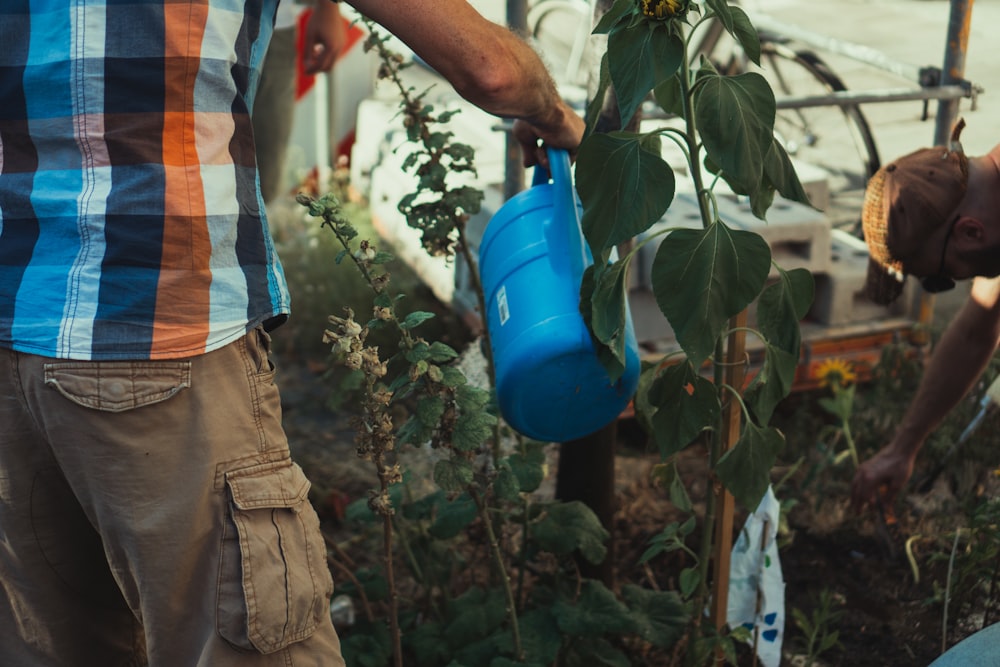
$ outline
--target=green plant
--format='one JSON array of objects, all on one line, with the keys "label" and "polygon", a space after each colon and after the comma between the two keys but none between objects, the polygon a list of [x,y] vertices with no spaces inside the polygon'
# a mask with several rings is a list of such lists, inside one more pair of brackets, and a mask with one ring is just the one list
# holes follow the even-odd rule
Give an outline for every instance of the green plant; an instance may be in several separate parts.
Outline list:
[{"label": "green plant", "polygon": [[[388,255],[357,236],[334,196],[301,199],[344,246],[336,261],[349,257],[376,294],[371,320],[356,320],[354,311],[332,319],[328,335],[343,363],[365,373],[364,400],[358,419],[359,453],[374,462],[379,483],[366,504],[382,540],[382,575],[365,578],[387,611],[389,628],[374,620],[344,638],[345,652],[360,664],[403,663],[404,652],[417,665],[628,664],[622,643],[637,638],[694,666],[719,657],[734,661],[733,639],[745,639],[740,632],[727,633],[717,611],[725,608],[725,573],[717,572],[711,596],[709,568],[726,545],[727,495],[711,493],[699,531],[695,514],[653,537],[646,560],[671,550],[686,552],[692,564],[681,575],[680,592],[624,587],[619,597],[599,583],[580,578],[572,554],[591,560],[604,558],[603,531],[589,509],[577,503],[535,503],[530,499],[541,470],[538,451],[517,439],[508,446],[488,393],[468,385],[454,365],[455,350],[417,335],[430,313],[402,311],[402,297],[389,293]],[[623,371],[626,308],[625,279],[637,248],[611,262],[616,246],[645,233],[670,207],[676,188],[674,170],[661,158],[660,141],[673,141],[683,153],[701,213],[701,229],[668,229],[640,242],[660,241],[652,269],[654,298],[673,328],[683,353],[649,366],[638,399],[666,463],[694,442],[708,443],[710,486],[730,492],[741,505],[753,510],[765,492],[784,436],[769,423],[777,405],[789,393],[800,353],[799,326],[812,298],[813,282],[808,271],[773,268],[769,246],[758,234],[732,227],[719,215],[718,197],[742,197],[762,220],[776,194],[801,202],[808,201],[784,149],[774,136],[775,99],[766,81],[759,74],[722,74],[708,62],[689,62],[687,41],[709,21],[719,21],[755,62],[761,46],[746,13],[722,0],[617,0],[595,31],[609,35],[600,90],[587,112],[588,133],[578,153],[576,184],[584,205],[583,229],[595,261],[581,286],[581,308],[613,379]],[[374,32],[366,45],[382,56],[380,75],[399,86],[404,123],[415,146],[404,164],[419,177],[418,189],[399,203],[410,225],[422,230],[424,249],[436,254],[468,253],[463,225],[480,204],[481,192],[448,183],[450,173],[473,171],[471,151],[431,125],[451,115],[435,110],[397,76],[403,64]],[[682,122],[650,132],[595,132],[596,120],[612,83],[622,118],[630,118],[648,96]],[[395,451],[402,445],[427,445],[437,453],[433,476],[439,491],[407,500]],[[440,565],[442,549],[491,561],[489,577],[475,581]],[[745,337],[758,337],[764,351],[764,365],[748,383],[745,377]],[[389,328],[399,333],[398,350],[386,358],[367,341],[371,332]],[[413,408],[408,421],[397,429],[390,407],[404,401]],[[408,567],[415,575],[405,589],[395,575],[396,567]],[[746,326],[746,309],[756,303],[757,326]],[[683,503],[683,483],[671,483],[671,495]],[[707,623],[703,611],[710,599],[716,610]],[[686,542],[697,534],[700,543],[691,548]]]},{"label": "green plant", "polygon": [[[363,241],[350,251],[353,229],[341,218],[334,198],[304,201],[344,243],[346,253],[377,289],[373,319],[363,326],[349,310],[344,317],[332,316],[326,336],[344,365],[365,373],[362,412],[356,417],[358,454],[373,462],[380,483],[367,500],[348,509],[348,520],[375,527],[382,546],[382,571],[354,574],[355,583],[341,589],[357,594],[366,607],[378,602],[385,606],[389,630],[371,614],[343,640],[344,653],[351,665],[384,665],[391,658],[400,666],[406,654],[419,665],[472,664],[504,665],[518,663],[576,665],[599,656],[609,664],[629,664],[610,639],[620,635],[634,635],[654,645],[673,644],[689,613],[676,594],[625,586],[621,600],[599,582],[579,578],[572,555],[577,552],[593,563],[604,559],[606,533],[591,510],[579,503],[531,503],[528,496],[544,478],[541,443],[521,443],[495,460],[487,447],[495,418],[487,411],[488,394],[469,385],[450,362],[456,354],[447,346],[422,340],[414,332],[428,314],[419,311],[403,315],[384,291],[389,285],[377,268],[390,259]],[[426,443],[442,452],[432,471],[437,492],[409,499],[395,452],[398,446]],[[365,342],[371,329],[394,325],[400,332],[400,354],[407,368],[394,379],[387,379],[390,364]],[[461,556],[473,559],[481,547],[493,562],[493,574],[487,581],[470,581],[463,576]],[[408,422],[396,429],[389,407],[405,397],[417,406]],[[410,576],[405,587],[396,578],[400,560]],[[459,534],[472,532],[478,537],[464,543]]]},{"label": "green plant", "polygon": [[839,632],[834,628],[844,611],[834,608],[835,600],[829,589],[822,589],[817,597],[809,615],[797,608],[792,609],[791,614],[796,626],[803,634],[802,646],[806,656],[805,665],[809,667],[814,664],[819,657],[831,650],[840,647],[839,640]]},{"label": "green plant", "polygon": [[[278,200],[267,210],[277,250],[281,258],[293,305],[293,315],[273,340],[275,354],[308,370],[323,370],[323,382],[330,390],[324,395],[316,392],[310,399],[328,406],[332,411],[344,408],[356,397],[361,383],[361,374],[342,366],[329,364],[330,348],[322,339],[322,332],[331,311],[345,306],[361,313],[371,305],[371,289],[359,271],[340,271],[331,279],[331,269],[342,247],[335,235],[315,224],[315,220],[293,202]],[[459,347],[472,338],[464,327],[456,326],[456,316],[443,310],[419,276],[404,264],[398,263],[393,268],[392,280],[395,290],[406,295],[418,309],[435,312],[437,316],[423,325],[424,336]],[[349,199],[346,180],[348,176],[346,169],[338,168],[333,173],[331,190],[342,206],[343,214],[357,230],[359,238],[374,238],[376,234],[369,209],[361,203]],[[369,342],[384,347],[396,344],[390,332],[374,331]],[[386,243],[385,249],[392,253],[393,248]]]},{"label": "green plant", "polygon": [[[335,567],[350,579],[341,589],[355,596],[364,612],[362,621],[343,637],[343,652],[350,665],[532,665],[630,664],[622,648],[630,641],[661,649],[675,644],[691,613],[676,594],[625,586],[618,596],[600,583],[580,577],[575,554],[594,563],[605,559],[607,534],[592,511],[581,503],[533,502],[530,495],[544,479],[545,458],[540,444],[504,437],[488,391],[470,385],[455,363],[457,352],[445,343],[427,341],[418,333],[433,316],[428,311],[405,312],[405,296],[391,292],[390,254],[359,237],[336,195],[318,197],[300,196],[299,200],[339,242],[336,264],[349,263],[362,275],[374,297],[369,319],[352,309],[331,318],[325,337],[338,361],[365,378],[355,421],[358,455],[373,463],[379,484],[365,500],[348,508],[348,517],[381,547],[379,568],[351,568],[333,555]],[[463,227],[482,194],[449,185],[448,174],[473,169],[471,149],[452,142],[449,132],[431,129],[451,114],[439,114],[397,76],[404,63],[387,49],[375,30],[365,46],[379,51],[383,64],[380,74],[399,87],[404,124],[416,145],[405,164],[419,176],[419,190],[399,203],[410,224],[422,231],[425,250],[441,254],[467,252]],[[426,448],[433,458],[433,492],[417,492],[405,479],[398,457],[400,447]],[[372,344],[374,334],[395,333],[395,353]],[[487,576],[460,566],[473,560],[491,563]],[[408,406],[406,422],[398,426],[396,407]]]},{"label": "green plant", "polygon": [[822,386],[827,387],[831,395],[819,399],[819,405],[835,419],[835,423],[821,430],[821,438],[825,435],[832,435],[834,442],[842,438],[846,448],[841,455],[835,456],[834,463],[838,463],[842,458],[849,457],[852,463],[852,469],[857,469],[860,461],[851,426],[851,420],[854,410],[856,391],[856,375],[848,363],[838,359],[831,359],[823,363],[817,371]]},{"label": "green plant", "polygon": [[942,651],[946,650],[950,619],[976,619],[972,624],[982,629],[991,623],[1000,607],[1000,498],[979,499],[968,515],[968,525],[940,535],[936,547],[929,557],[929,563],[946,562],[947,566],[944,583],[935,582],[935,595],[929,602],[942,604]]},{"label": "green plant", "polygon": [[[329,354],[329,346],[322,342],[321,332],[331,308],[346,306],[359,309],[370,301],[370,290],[361,276],[348,274],[335,281],[329,278],[331,259],[340,250],[336,238],[317,227],[312,219],[302,215],[302,207],[286,208],[272,207],[269,217],[277,249],[281,257],[295,312],[293,316],[275,340],[275,351],[286,358],[323,363]],[[352,220],[360,220],[361,229],[371,228],[361,209],[357,204],[345,204],[345,209]]]},{"label": "green plant", "polygon": [[[636,404],[645,410],[663,459],[668,460],[706,434],[712,475],[744,508],[755,509],[770,483],[770,471],[784,440],[782,434],[769,424],[776,405],[789,393],[800,353],[799,323],[814,295],[812,277],[807,271],[776,268],[777,280],[767,280],[772,264],[769,246],[757,233],[731,227],[719,214],[717,186],[722,182],[737,196],[746,198],[754,214],[763,219],[776,194],[807,204],[807,199],[786,152],[774,135],[775,98],[765,78],[753,73],[729,75],[717,71],[710,61],[689,62],[689,39],[709,22],[718,20],[755,63],[759,61],[760,45],[756,30],[742,9],[723,0],[707,0],[700,5],[686,0],[617,0],[594,31],[608,35],[608,47],[602,63],[601,89],[587,113],[588,134],[579,150],[575,181],[584,205],[583,228],[595,262],[584,281],[581,302],[593,335],[606,349],[606,367],[613,378],[622,372],[625,346],[626,276],[641,244],[659,241],[652,269],[652,288],[657,304],[671,325],[684,355],[652,366]],[[617,261],[610,261],[615,247],[644,233],[668,211],[676,189],[674,170],[661,157],[661,139],[673,140],[685,157],[684,172],[690,176],[701,214],[701,229],[673,228],[650,235]],[[594,130],[606,91],[613,85],[622,119],[630,119],[650,95],[661,109],[681,121],[650,132],[598,132]],[[709,496],[699,548],[695,610],[708,600],[709,565],[727,545],[715,542],[716,520],[732,520],[719,510],[723,495],[713,493]],[[745,335],[756,335],[765,349],[763,366],[744,390]],[[725,582],[717,578],[712,600],[724,608]],[[746,327],[746,308],[756,301],[757,329]],[[695,641],[706,629],[696,622],[691,629]]]}]

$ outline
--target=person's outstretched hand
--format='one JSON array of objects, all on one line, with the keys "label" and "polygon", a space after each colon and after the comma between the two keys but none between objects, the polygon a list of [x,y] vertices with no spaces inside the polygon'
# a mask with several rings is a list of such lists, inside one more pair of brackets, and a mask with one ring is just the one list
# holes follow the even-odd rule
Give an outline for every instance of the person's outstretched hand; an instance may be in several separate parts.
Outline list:
[{"label": "person's outstretched hand", "polygon": [[902,489],[910,478],[913,470],[915,456],[903,451],[897,446],[889,445],[881,450],[874,456],[860,465],[855,475],[852,486],[852,504],[857,512],[869,507],[876,507],[878,499],[891,506]]},{"label": "person's outstretched hand", "polygon": [[303,69],[307,75],[331,70],[338,56],[346,45],[347,37],[347,30],[336,3],[325,0],[321,0],[316,6],[306,23],[303,50]]}]

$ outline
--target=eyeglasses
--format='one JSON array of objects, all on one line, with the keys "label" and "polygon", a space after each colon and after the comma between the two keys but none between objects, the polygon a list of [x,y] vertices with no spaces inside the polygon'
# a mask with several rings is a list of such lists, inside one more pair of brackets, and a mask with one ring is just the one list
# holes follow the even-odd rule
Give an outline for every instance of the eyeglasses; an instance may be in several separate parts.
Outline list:
[{"label": "eyeglasses", "polygon": [[956,285],[955,281],[944,273],[944,266],[946,257],[946,253],[951,234],[957,221],[959,216],[955,215],[949,224],[948,229],[943,244],[939,266],[936,275],[928,276],[921,279],[921,285],[925,292],[935,294],[947,291],[953,289]]}]

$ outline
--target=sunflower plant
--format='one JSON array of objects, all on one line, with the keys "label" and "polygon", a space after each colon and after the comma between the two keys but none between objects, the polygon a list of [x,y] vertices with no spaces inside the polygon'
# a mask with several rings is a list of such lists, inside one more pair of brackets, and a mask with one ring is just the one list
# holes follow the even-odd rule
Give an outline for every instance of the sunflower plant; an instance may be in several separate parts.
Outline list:
[{"label": "sunflower plant", "polygon": [[816,376],[819,380],[820,386],[828,389],[832,395],[818,399],[820,406],[828,413],[836,419],[835,431],[844,438],[847,448],[843,455],[837,455],[836,462],[849,455],[855,468],[859,466],[859,459],[850,424],[850,419],[853,411],[857,376],[850,364],[843,359],[829,359],[821,363],[816,370]]},{"label": "sunflower plant", "polygon": [[[767,81],[756,73],[724,75],[705,59],[696,68],[687,56],[687,42],[707,21],[721,21],[754,62],[759,60],[760,46],[757,34],[743,10],[719,0],[706,0],[704,6],[680,0],[618,0],[594,30],[608,35],[608,47],[602,61],[601,92],[613,84],[623,118],[630,118],[650,95],[664,111],[685,121],[683,130],[673,125],[647,132],[594,132],[605,93],[597,94],[587,113],[588,131],[577,158],[576,183],[584,208],[582,227],[596,261],[584,282],[586,312],[593,334],[611,353],[608,370],[616,377],[623,370],[626,312],[626,274],[643,243],[660,242],[652,267],[652,289],[657,303],[673,329],[686,360],[680,363],[655,366],[649,396],[656,437],[665,457],[691,444],[703,430],[714,430],[727,395],[741,401],[748,411],[742,436],[714,471],[742,504],[754,508],[767,488],[767,475],[781,442],[781,435],[767,425],[774,407],[790,390],[800,351],[799,320],[805,315],[813,295],[812,277],[806,270],[778,270],[779,280],[767,283],[772,263],[769,245],[758,233],[734,228],[720,216],[715,189],[722,182],[736,195],[748,198],[754,213],[763,220],[776,193],[804,204],[809,202],[785,150],[773,135],[776,101]],[[745,393],[701,378],[704,364],[720,364],[731,328],[728,321],[756,301],[758,326],[753,332],[765,346],[765,365]],[[647,237],[615,262],[611,253],[619,244],[640,237],[665,215],[676,193],[675,169],[662,158],[661,141],[674,141],[687,160],[679,172],[690,174],[700,207],[701,229],[673,228]]]},{"label": "sunflower plant", "polygon": [[[652,268],[652,290],[657,304],[671,326],[683,355],[652,364],[643,379],[636,406],[644,406],[662,457],[667,460],[707,434],[710,444],[711,483],[720,482],[747,510],[755,509],[770,483],[770,470],[784,441],[782,433],[768,423],[776,406],[791,390],[800,352],[800,323],[813,299],[813,280],[809,271],[776,269],[778,280],[768,281],[773,262],[768,244],[758,233],[735,228],[721,215],[717,197],[734,195],[747,200],[754,215],[764,221],[776,194],[808,205],[808,200],[787,153],[774,134],[775,97],[767,81],[757,73],[723,74],[707,58],[693,63],[688,42],[710,22],[719,21],[755,64],[760,62],[759,36],[744,10],[723,0],[617,0],[593,31],[607,36],[607,49],[602,60],[599,92],[587,109],[587,133],[577,156],[576,183],[584,208],[582,225],[595,262],[585,277],[580,302],[595,340],[602,344],[608,372],[616,378],[624,367],[628,271],[642,244],[659,242]],[[645,132],[597,132],[597,122],[608,90],[613,89],[623,121],[632,118],[648,101],[679,121]],[[669,210],[677,188],[677,173],[690,177],[701,215],[701,228],[676,228],[645,234]],[[727,383],[727,354],[739,355],[739,339],[754,335],[764,347],[764,363],[748,386]],[[684,165],[669,165],[662,152],[662,141],[674,142],[684,157]],[[756,302],[757,328],[747,328],[741,313]],[[702,533],[710,544],[714,509],[710,503]],[[643,238],[617,260],[612,250],[635,238]],[[734,435],[724,424],[735,413],[739,424]]]}]

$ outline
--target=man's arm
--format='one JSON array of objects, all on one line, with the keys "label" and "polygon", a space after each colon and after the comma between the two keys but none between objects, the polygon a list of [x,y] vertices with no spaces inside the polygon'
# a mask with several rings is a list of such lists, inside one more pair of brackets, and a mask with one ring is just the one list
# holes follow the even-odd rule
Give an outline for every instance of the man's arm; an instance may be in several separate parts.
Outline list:
[{"label": "man's arm", "polygon": [[1000,340],[1000,278],[976,278],[973,283],[970,298],[944,333],[933,353],[917,392],[892,441],[859,468],[853,481],[852,502],[857,509],[873,504],[877,493],[884,486],[886,493],[885,500],[890,503],[909,479],[918,452],[929,434],[958,403],[975,383],[994,353]]},{"label": "man's arm", "polygon": [[485,19],[465,0],[348,0],[351,5],[398,37],[451,84],[462,97],[486,111],[501,117],[519,119],[515,126],[515,136],[522,145],[526,165],[545,160],[536,147],[539,139],[554,147],[576,150],[582,138],[585,123],[562,100],[544,64],[529,46],[506,28]]}]

